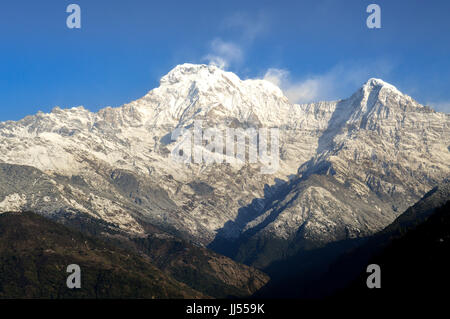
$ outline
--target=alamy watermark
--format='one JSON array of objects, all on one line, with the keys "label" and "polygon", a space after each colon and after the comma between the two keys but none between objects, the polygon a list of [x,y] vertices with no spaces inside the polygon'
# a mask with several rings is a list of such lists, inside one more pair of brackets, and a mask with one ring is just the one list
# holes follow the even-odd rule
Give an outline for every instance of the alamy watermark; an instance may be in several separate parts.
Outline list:
[{"label": "alamy watermark", "polygon": [[279,168],[280,155],[279,154],[279,128],[256,128],[252,127],[244,129],[228,127],[222,128],[214,127],[204,128],[202,120],[196,120],[192,125],[185,128],[177,128],[171,134],[172,141],[176,141],[175,145],[171,152],[171,156],[172,160],[183,163],[210,164],[216,163],[217,164],[226,163],[241,166],[247,163],[261,163],[260,174],[274,174]]},{"label": "alamy watermark", "polygon": [[381,27],[381,9],[379,5],[377,4],[371,4],[367,6],[366,12],[371,14],[367,17],[366,24],[369,29],[380,29]]},{"label": "alamy watermark", "polygon": [[369,289],[377,288],[381,288],[381,269],[379,265],[377,264],[371,264],[367,266],[367,273],[370,273],[366,281],[366,284]]},{"label": "alamy watermark", "polygon": [[67,17],[66,22],[66,24],[69,29],[75,29],[73,28],[80,29],[81,27],[81,9],[79,5],[77,4],[69,4],[66,9],[66,12],[71,14]]},{"label": "alamy watermark", "polygon": [[67,277],[66,284],[69,289],[72,289],[77,288],[77,289],[81,288],[81,270],[79,265],[75,264],[71,264],[67,266],[66,272],[71,274]]},{"label": "alamy watermark", "polygon": [[[69,4],[66,9],[66,12],[71,14],[66,18],[66,24],[69,29],[81,29],[81,7],[77,4]],[[377,4],[369,4],[366,9],[366,12],[371,14],[367,17],[366,24],[369,29],[381,29],[381,7]]]}]

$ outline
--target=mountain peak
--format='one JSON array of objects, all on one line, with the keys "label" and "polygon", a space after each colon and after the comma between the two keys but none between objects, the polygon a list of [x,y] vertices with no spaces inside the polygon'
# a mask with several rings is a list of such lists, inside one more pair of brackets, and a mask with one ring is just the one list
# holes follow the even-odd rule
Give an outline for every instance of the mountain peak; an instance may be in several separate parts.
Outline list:
[{"label": "mountain peak", "polygon": [[365,85],[378,85],[383,86],[389,83],[386,82],[381,79],[377,78],[371,78],[369,79],[368,80]]},{"label": "mountain peak", "polygon": [[371,91],[371,90],[376,89],[386,88],[396,92],[397,93],[402,94],[395,86],[382,80],[383,79],[375,78],[371,78],[363,85],[363,89]]},{"label": "mountain peak", "polygon": [[242,80],[235,74],[212,65],[184,63],[176,66],[160,80],[160,86],[148,92],[149,93],[137,102],[144,107],[140,109],[147,112],[149,106],[158,112],[151,116],[151,120],[156,123],[164,123],[173,122],[185,124],[192,121],[194,117],[205,116],[211,119],[236,118],[241,122],[263,123],[277,126],[285,120],[280,117],[278,118],[272,114],[288,113],[291,105],[279,87],[267,81],[259,79],[250,79]]},{"label": "mountain peak", "polygon": [[171,71],[161,78],[160,83],[161,85],[168,84],[173,84],[185,81],[185,80],[190,81],[194,80],[198,82],[206,81],[210,81],[214,78],[219,78],[224,77],[234,82],[238,82],[239,80],[238,76],[231,72],[225,71],[213,65],[185,63],[175,66]]},{"label": "mountain peak", "polygon": [[166,75],[162,77],[162,80],[180,76],[183,75],[199,74],[201,71],[213,72],[218,68],[214,66],[210,66],[203,64],[182,63],[184,64],[182,64],[176,65],[174,68],[169,71]]},{"label": "mountain peak", "polygon": [[280,96],[284,96],[280,88],[276,85],[269,81],[261,79],[241,79],[239,76],[232,72],[224,70],[214,65],[198,64],[185,63],[176,66],[164,76],[160,79],[160,86],[167,86],[181,84],[191,86],[194,81],[196,86],[196,87],[209,89],[208,88],[218,85],[217,84],[229,86],[230,85],[238,88],[247,87],[252,87],[257,88],[274,93]]}]

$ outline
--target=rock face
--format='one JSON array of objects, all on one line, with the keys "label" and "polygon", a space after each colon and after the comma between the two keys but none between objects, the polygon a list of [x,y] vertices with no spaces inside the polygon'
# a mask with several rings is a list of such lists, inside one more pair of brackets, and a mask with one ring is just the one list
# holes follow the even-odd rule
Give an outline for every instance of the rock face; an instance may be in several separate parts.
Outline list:
[{"label": "rock face", "polygon": [[[450,116],[422,106],[389,84],[377,79],[371,79],[351,97],[345,100],[298,105],[291,104],[279,88],[264,80],[241,80],[235,75],[212,66],[185,64],[176,67],[161,79],[160,85],[142,98],[117,108],[105,108],[95,114],[81,107],[64,110],[56,108],[49,114],[39,113],[16,122],[9,121],[0,123],[0,210],[31,210],[48,215],[86,213],[116,225],[133,236],[145,237],[147,232],[144,225],[150,223],[201,245],[207,245],[247,263],[262,267],[297,250],[342,239],[368,235],[388,225],[404,210],[450,173]],[[196,120],[201,120],[204,126],[222,130],[226,128],[277,128],[279,132],[279,169],[271,174],[260,174],[262,163],[183,163],[173,160],[172,152],[179,141],[171,141],[171,135],[177,129],[190,129]],[[208,146],[203,144],[197,147],[207,153]]]}]

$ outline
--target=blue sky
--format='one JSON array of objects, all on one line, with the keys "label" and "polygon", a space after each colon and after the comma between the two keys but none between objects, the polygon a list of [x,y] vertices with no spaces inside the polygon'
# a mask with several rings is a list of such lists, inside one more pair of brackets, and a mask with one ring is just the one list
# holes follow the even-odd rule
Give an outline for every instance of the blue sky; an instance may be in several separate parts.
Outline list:
[{"label": "blue sky", "polygon": [[[235,72],[242,78],[265,78],[277,82],[294,101],[301,101],[346,98],[371,77],[378,77],[393,84],[422,103],[431,105],[438,110],[450,112],[450,1],[428,1],[398,0],[380,1],[348,0],[268,1],[260,0],[194,1],[137,1],[76,0],[32,1],[15,0],[1,3],[0,16],[0,121],[16,120],[40,110],[47,112],[57,105],[65,108],[82,105],[94,111],[106,106],[118,106],[142,96],[158,85],[159,78],[176,65],[184,62],[224,64],[226,69]],[[81,8],[82,28],[78,30],[66,28],[66,6],[76,2]],[[381,6],[381,29],[368,29],[366,8],[372,2]]]}]

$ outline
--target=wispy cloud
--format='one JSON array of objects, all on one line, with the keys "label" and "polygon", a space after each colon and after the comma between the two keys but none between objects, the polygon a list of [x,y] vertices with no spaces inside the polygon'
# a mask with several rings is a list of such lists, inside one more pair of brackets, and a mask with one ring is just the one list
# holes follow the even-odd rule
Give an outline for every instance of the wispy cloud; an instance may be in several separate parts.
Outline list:
[{"label": "wispy cloud", "polygon": [[291,81],[289,71],[283,69],[271,68],[270,67],[264,76],[264,79],[271,82],[281,88],[292,103],[299,103],[308,102],[316,99],[319,94],[319,89],[324,84],[319,82],[321,80],[312,78],[301,81],[295,82]]},{"label": "wispy cloud", "polygon": [[[262,78],[279,86],[292,103],[305,103],[322,100],[332,100],[341,98],[355,89],[372,77],[384,78],[392,71],[393,65],[390,61],[380,60],[344,62],[336,65],[326,72],[318,74],[311,74],[295,79],[287,69],[269,68]],[[245,61],[246,52],[256,39],[261,36],[269,29],[270,21],[267,14],[262,12],[252,14],[240,12],[225,18],[222,22],[222,27],[228,36],[217,37],[210,42],[208,53],[201,58],[208,63],[224,69],[232,68],[239,69]]]},{"label": "wispy cloud", "polygon": [[266,16],[261,13],[256,15],[252,15],[245,13],[236,13],[224,19],[222,24],[224,29],[228,31],[231,30],[234,35],[232,41],[218,37],[211,41],[209,51],[202,59],[210,64],[217,66],[223,69],[229,68],[231,66],[239,66],[243,61],[245,57],[245,50],[252,44],[254,40],[266,30],[267,26],[267,21]]},{"label": "wispy cloud", "polygon": [[208,63],[224,69],[230,66],[230,64],[237,63],[241,63],[243,58],[243,52],[240,46],[233,42],[226,42],[219,38],[215,38],[211,43],[210,46],[210,53],[205,56],[204,60],[208,61]]},{"label": "wispy cloud", "polygon": [[342,63],[337,65],[325,73],[306,76],[298,80],[292,80],[289,70],[273,68],[268,69],[263,78],[273,83],[281,88],[292,103],[305,103],[322,100],[331,100],[341,98],[343,93],[349,90],[347,89],[359,86],[372,77],[384,77],[388,75],[392,69],[392,64],[386,61],[382,60],[368,63]]},{"label": "wispy cloud", "polygon": [[440,112],[449,113],[450,113],[450,99],[449,101],[445,101],[429,102],[425,104],[430,106],[435,110]]}]

